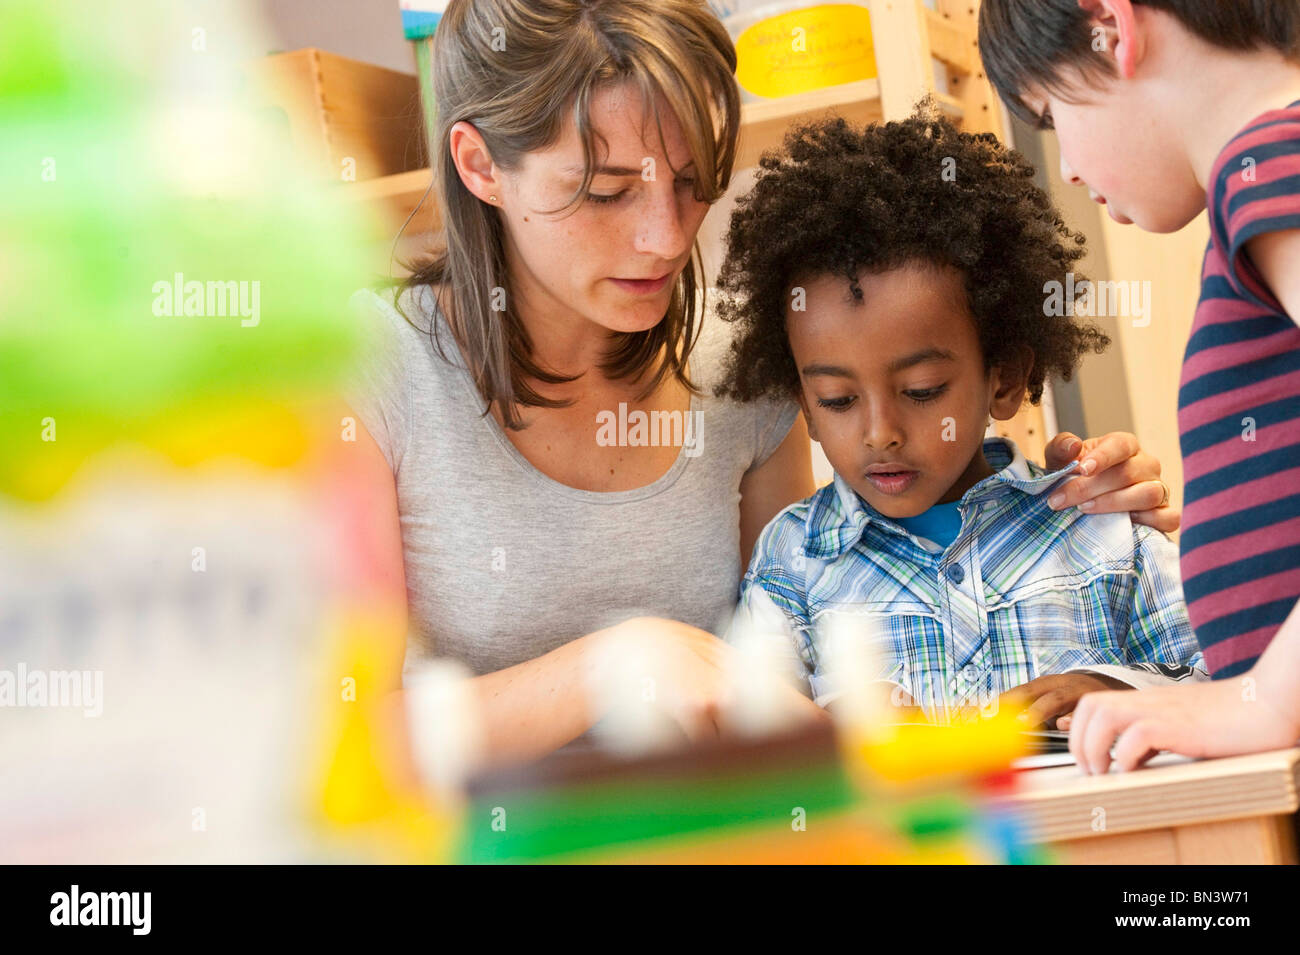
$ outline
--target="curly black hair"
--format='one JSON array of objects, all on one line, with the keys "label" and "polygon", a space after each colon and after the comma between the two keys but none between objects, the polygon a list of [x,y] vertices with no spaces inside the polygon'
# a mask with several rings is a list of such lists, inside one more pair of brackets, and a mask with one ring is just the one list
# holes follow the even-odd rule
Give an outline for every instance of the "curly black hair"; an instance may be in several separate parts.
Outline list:
[{"label": "curly black hair", "polygon": [[[1025,362],[1026,349],[1033,354],[1026,379],[1029,400],[1039,402],[1048,373],[1069,380],[1083,352],[1104,350],[1110,340],[1099,329],[1070,315],[1045,315],[1045,285],[1055,279],[1065,288],[1067,274],[1085,253],[1083,236],[1070,230],[1033,179],[1034,169],[1020,154],[1003,146],[993,134],[960,133],[927,99],[908,120],[856,127],[840,117],[799,125],[786,134],[783,149],[763,154],[754,186],[741,200],[730,218],[726,255],[719,276],[721,318],[740,325],[715,394],[748,402],[759,397],[796,397],[801,386],[785,329],[785,305],[796,282],[825,274],[843,276],[859,302],[863,296],[856,277],[917,263],[960,269],[986,366]],[[1076,273],[1076,288],[1085,280]]]}]

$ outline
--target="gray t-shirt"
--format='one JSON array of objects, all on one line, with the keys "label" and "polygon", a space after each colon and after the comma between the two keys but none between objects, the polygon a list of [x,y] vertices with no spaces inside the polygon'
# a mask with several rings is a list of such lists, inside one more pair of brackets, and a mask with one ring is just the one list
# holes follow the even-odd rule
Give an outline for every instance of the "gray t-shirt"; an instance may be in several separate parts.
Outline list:
[{"label": "gray t-shirt", "polygon": [[[429,286],[403,292],[402,309],[420,328],[414,327],[393,308],[393,292],[358,291],[351,303],[378,343],[346,397],[382,450],[396,477],[410,615],[408,659],[450,656],[482,675],[538,657],[575,638],[633,616],[650,615],[675,619],[717,633],[726,626],[737,600],[742,570],[739,552],[739,488],[743,474],[765,461],[785,439],[798,413],[795,403],[762,401],[743,404],[711,396],[733,329],[707,309],[690,363],[691,378],[706,394],[691,398],[691,421],[682,421],[680,435],[660,431],[663,440],[684,445],[672,467],[654,483],[630,491],[596,492],[572,488],[543,475],[518,452],[483,404]],[[608,438],[624,430],[627,443],[654,439],[632,419],[622,423],[606,420]],[[446,361],[438,354],[429,335],[434,318]]]}]

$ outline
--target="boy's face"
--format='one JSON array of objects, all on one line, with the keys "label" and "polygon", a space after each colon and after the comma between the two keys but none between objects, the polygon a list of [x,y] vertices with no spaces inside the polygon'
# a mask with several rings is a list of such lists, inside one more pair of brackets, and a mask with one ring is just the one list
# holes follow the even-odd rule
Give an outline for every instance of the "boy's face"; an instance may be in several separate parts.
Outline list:
[{"label": "boy's face", "polygon": [[802,385],[800,398],[812,437],[820,442],[835,471],[876,510],[889,517],[912,517],[940,502],[956,500],[974,483],[991,473],[980,450],[989,414],[1005,419],[1014,415],[1024,398],[1023,376],[1004,386],[1002,369],[986,370],[974,320],[969,313],[960,271],[917,265],[859,276],[864,301],[855,303],[845,278],[823,274],[804,283],[806,311],[792,311],[793,295],[786,311],[788,336]]},{"label": "boy's face", "polygon": [[[1194,219],[1205,208],[1205,192],[1196,179],[1177,134],[1164,118],[1150,108],[1150,99],[1134,83],[1112,82],[1106,89],[1070,96],[1072,103],[1051,92],[1030,91],[1022,99],[1039,116],[1049,116],[1060,143],[1060,174],[1068,184],[1086,186],[1094,200],[1104,204],[1113,219],[1122,224],[1136,224],[1147,232],[1166,233],[1177,231]],[[1074,87],[1083,89],[1081,80]]]}]

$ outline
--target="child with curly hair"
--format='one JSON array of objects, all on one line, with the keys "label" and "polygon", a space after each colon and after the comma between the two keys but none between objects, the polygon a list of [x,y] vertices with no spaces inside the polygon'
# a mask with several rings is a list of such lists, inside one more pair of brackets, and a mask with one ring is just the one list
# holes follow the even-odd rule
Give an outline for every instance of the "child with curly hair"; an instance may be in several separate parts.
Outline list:
[{"label": "child with curly hair", "polygon": [[763,156],[755,184],[733,213],[720,280],[721,315],[739,326],[720,393],[746,400],[761,396],[794,396],[835,471],[833,483],[779,513],[762,532],[742,585],[738,623],[772,614],[791,631],[813,698],[825,706],[837,695],[826,679],[827,615],[850,615],[879,670],[869,675],[895,702],[916,703],[934,719],[976,706],[1023,705],[1028,723],[1053,725],[1084,693],[1206,677],[1183,601],[1176,547],[1158,531],[1133,523],[1128,515],[1053,510],[1047,502],[1076,466],[1050,473],[1028,461],[1009,440],[985,437],[989,419],[1010,420],[1026,400],[1039,402],[1049,373],[1069,379],[1081,355],[1110,343],[1098,329],[1047,303],[1055,289],[1087,294],[1086,282],[1068,275],[1084,253],[1082,237],[1069,231],[1033,179],[1033,167],[991,136],[960,133],[927,103],[909,120],[858,128],[839,118],[799,127],[788,135],[782,152]]}]

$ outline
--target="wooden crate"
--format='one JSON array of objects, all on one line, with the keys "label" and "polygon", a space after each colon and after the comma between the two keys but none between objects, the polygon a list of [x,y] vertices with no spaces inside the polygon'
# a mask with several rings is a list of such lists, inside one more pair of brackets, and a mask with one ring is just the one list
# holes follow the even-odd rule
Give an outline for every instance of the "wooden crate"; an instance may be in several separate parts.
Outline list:
[{"label": "wooden crate", "polygon": [[428,165],[416,77],[312,48],[271,55],[249,65],[247,71],[255,102],[268,109],[281,110],[286,118],[289,136],[294,146],[321,178],[359,182],[402,173]]}]

